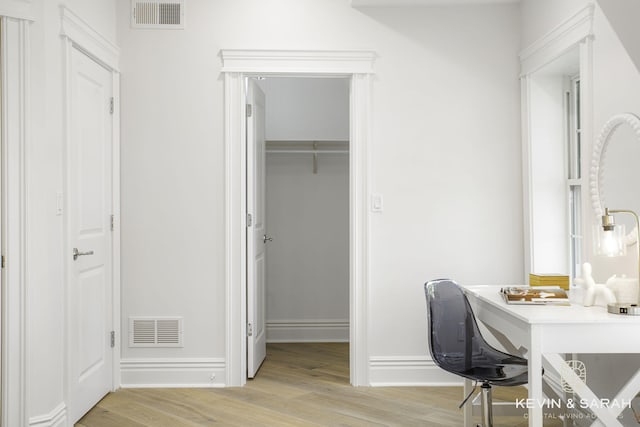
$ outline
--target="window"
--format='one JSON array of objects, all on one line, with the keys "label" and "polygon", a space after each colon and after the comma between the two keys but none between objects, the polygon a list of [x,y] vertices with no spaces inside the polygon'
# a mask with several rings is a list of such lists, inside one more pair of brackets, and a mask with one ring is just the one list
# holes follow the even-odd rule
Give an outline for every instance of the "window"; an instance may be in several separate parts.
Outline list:
[{"label": "window", "polygon": [[580,77],[572,77],[569,83],[569,87],[565,94],[566,104],[566,117],[567,131],[566,135],[567,151],[567,181],[569,205],[569,241],[571,268],[571,277],[576,277],[580,274],[579,267],[582,262],[582,192],[582,183],[581,158],[582,154],[580,96]]},{"label": "window", "polygon": [[529,266],[529,272],[542,273],[552,272],[575,276],[586,257],[584,245],[587,238],[581,230],[588,217],[587,202],[589,194],[586,182],[589,174],[585,169],[587,138],[591,138],[591,114],[592,89],[589,83],[592,79],[593,43],[592,33],[593,7],[589,6],[562,23],[552,32],[523,50],[520,55],[522,79],[523,123],[523,141],[525,192],[525,268]]}]

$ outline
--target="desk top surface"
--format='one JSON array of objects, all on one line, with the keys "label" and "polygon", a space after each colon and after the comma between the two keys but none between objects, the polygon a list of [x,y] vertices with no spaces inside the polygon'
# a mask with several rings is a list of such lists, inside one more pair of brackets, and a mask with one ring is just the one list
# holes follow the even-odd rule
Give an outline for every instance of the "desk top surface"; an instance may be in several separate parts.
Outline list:
[{"label": "desk top surface", "polygon": [[474,300],[485,303],[484,308],[493,308],[506,313],[530,324],[570,324],[581,323],[636,324],[640,326],[640,316],[620,315],[608,313],[605,307],[598,306],[586,307],[578,304],[564,305],[510,305],[505,303],[500,293],[501,286],[489,285],[485,286],[464,286],[465,292],[472,304]]}]

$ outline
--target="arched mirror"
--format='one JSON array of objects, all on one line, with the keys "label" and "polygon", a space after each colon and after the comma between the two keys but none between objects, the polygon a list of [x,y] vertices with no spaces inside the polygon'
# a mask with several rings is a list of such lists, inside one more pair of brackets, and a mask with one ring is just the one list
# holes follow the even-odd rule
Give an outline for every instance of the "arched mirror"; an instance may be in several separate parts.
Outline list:
[{"label": "arched mirror", "polygon": [[[630,113],[624,113],[613,116],[603,127],[594,146],[590,175],[590,181],[591,199],[594,212],[598,221],[604,213],[605,208],[630,210],[640,214],[640,168],[637,164],[640,160],[640,117]],[[637,234],[635,221],[620,215],[618,222],[625,224],[628,233],[625,239],[627,246],[635,243]]]}]

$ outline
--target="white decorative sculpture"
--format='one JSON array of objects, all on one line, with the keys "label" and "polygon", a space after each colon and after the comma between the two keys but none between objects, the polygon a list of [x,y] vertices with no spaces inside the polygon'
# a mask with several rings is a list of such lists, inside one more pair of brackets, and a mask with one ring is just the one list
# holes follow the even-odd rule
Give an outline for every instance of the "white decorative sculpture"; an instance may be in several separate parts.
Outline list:
[{"label": "white decorative sculpture", "polygon": [[583,286],[583,305],[588,307],[596,304],[596,300],[599,296],[604,306],[610,303],[616,303],[616,297],[612,289],[602,284],[596,284],[592,276],[592,267],[590,263],[587,262],[582,265],[582,278],[576,278],[575,282]]},{"label": "white decorative sculpture", "polygon": [[606,283],[607,288],[611,289],[615,296],[616,302],[620,303],[637,304],[639,293],[638,280],[635,278],[629,278],[624,274],[620,276],[614,275],[609,278]]}]

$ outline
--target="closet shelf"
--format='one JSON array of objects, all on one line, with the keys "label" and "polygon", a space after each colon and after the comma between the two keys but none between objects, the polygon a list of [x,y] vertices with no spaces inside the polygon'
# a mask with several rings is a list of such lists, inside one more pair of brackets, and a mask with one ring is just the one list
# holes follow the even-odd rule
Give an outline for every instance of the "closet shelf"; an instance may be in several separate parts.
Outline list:
[{"label": "closet shelf", "polygon": [[268,140],[266,143],[266,153],[287,154],[346,154],[350,151],[348,149],[349,141],[345,140]]},{"label": "closet shelf", "polygon": [[316,174],[318,169],[317,154],[348,154],[349,140],[282,140],[278,141],[270,140],[266,140],[266,154],[313,154],[313,173]]}]

